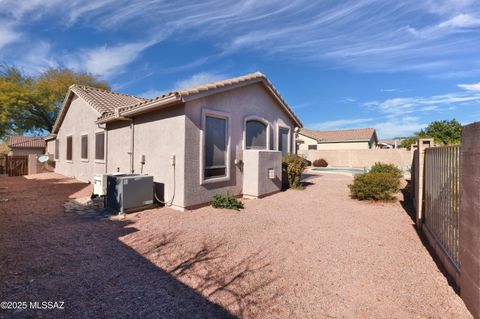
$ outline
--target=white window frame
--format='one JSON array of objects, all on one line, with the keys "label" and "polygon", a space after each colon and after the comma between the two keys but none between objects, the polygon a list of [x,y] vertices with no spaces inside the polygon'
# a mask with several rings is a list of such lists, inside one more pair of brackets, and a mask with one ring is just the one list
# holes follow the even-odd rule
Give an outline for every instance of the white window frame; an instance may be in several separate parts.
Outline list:
[{"label": "white window frame", "polygon": [[[89,146],[90,148],[89,134],[87,133],[81,133],[80,136],[80,160],[83,162],[88,162],[89,160]],[[87,157],[85,158],[82,157],[82,140],[84,136],[87,136]]]},{"label": "white window frame", "polygon": [[287,150],[288,154],[292,154],[292,150],[291,145],[292,135],[291,131],[292,131],[291,127],[290,127],[286,125],[282,125],[277,123],[276,134],[277,137],[275,150],[278,151],[280,151],[279,147],[280,137],[280,129],[288,129],[288,145]]},{"label": "white window frame", "polygon": [[[205,108],[202,111],[202,116],[200,136],[200,184],[203,185],[208,184],[228,181],[230,180],[231,172],[231,115],[228,113],[218,111]],[[226,120],[227,130],[226,165],[226,174],[225,176],[209,178],[205,179],[205,157],[206,155],[204,151],[205,147],[205,138],[206,116],[220,118]]]},{"label": "white window frame", "polygon": [[[106,130],[96,130],[94,133],[94,145],[95,143],[93,158],[94,156],[94,162],[99,164],[103,164],[105,163],[106,153],[106,147],[107,149],[106,141]],[[96,139],[98,133],[103,133],[104,135],[104,154],[103,159],[97,159],[96,157],[97,141],[97,137]]]},{"label": "white window frame", "polygon": [[[74,143],[73,134],[67,134],[69,135],[65,135],[65,158],[67,163],[73,163],[74,155]],[[67,159],[68,149],[68,138],[71,137],[71,160]]]},{"label": "white window frame", "polygon": [[269,122],[265,118],[255,115],[249,115],[244,118],[243,129],[243,140],[242,144],[243,150],[261,150],[263,149],[247,149],[246,146],[246,125],[248,121],[255,120],[261,122],[266,125],[266,149],[263,150],[272,150],[270,148],[271,142],[270,144],[271,138],[271,126]]}]

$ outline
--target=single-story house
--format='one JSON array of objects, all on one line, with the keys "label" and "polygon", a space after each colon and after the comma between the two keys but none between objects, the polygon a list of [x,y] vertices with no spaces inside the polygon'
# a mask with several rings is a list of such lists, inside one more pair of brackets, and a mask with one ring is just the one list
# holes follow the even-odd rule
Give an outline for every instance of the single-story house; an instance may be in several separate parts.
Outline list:
[{"label": "single-story house", "polygon": [[377,148],[378,140],[375,128],[365,128],[342,130],[336,130],[324,131],[312,130],[301,128],[298,133],[297,141],[297,147],[299,151],[310,150],[324,150],[357,149],[373,149]]},{"label": "single-story house", "polygon": [[378,147],[382,149],[394,149],[401,148],[401,145],[402,141],[406,138],[395,138],[393,139],[384,139],[379,141],[378,143]]},{"label": "single-story house", "polygon": [[19,155],[27,155],[32,154],[41,155],[45,153],[46,142],[43,137],[18,136],[11,136],[8,141],[8,146],[10,150],[8,155],[12,156]]},{"label": "single-story house", "polygon": [[149,99],[78,85],[70,87],[51,134],[47,139],[47,150],[56,160],[55,172],[92,183],[95,174],[120,172],[127,173],[142,173],[154,176],[154,182],[164,189],[163,197],[172,207],[180,210],[197,207],[209,202],[215,193],[229,193],[233,195],[246,195],[242,188],[252,186],[266,193],[270,188],[270,182],[251,174],[252,170],[267,168],[271,183],[281,183],[281,154],[295,152],[295,131],[303,125],[265,75],[256,73],[171,92],[155,98]]}]

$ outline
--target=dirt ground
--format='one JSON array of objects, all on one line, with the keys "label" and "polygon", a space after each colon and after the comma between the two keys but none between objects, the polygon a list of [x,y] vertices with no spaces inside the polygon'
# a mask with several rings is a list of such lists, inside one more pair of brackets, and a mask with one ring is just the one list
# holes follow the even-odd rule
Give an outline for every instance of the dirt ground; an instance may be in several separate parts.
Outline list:
[{"label": "dirt ground", "polygon": [[53,318],[59,317],[76,318],[122,317],[133,318],[227,318],[231,317],[284,318],[469,318],[470,314],[435,262],[415,230],[412,220],[401,203],[377,203],[359,202],[349,198],[347,189],[352,177],[335,174],[308,176],[308,187],[303,191],[290,190],[259,200],[245,200],[245,209],[239,212],[206,207],[190,212],[179,212],[166,208],[156,209],[128,215],[125,219],[101,220],[65,214],[61,205],[68,199],[88,196],[92,186],[49,173],[30,177],[0,177],[0,301],[64,301],[64,310],[0,310],[0,317]]}]

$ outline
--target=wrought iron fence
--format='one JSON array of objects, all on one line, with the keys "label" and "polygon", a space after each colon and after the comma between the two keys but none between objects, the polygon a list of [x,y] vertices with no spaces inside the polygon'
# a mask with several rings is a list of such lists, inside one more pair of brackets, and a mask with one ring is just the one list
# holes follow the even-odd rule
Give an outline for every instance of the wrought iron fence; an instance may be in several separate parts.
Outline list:
[{"label": "wrought iron fence", "polygon": [[425,224],[430,232],[456,267],[459,268],[459,226],[460,200],[461,148],[458,144],[454,146],[434,147],[425,150],[425,182],[424,186],[425,198]]}]

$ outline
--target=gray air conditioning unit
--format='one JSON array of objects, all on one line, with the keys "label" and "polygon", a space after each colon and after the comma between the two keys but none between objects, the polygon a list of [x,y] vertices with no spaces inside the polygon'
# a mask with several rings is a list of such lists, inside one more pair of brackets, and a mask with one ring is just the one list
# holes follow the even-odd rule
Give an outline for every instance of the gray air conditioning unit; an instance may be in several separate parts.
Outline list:
[{"label": "gray air conditioning unit", "polygon": [[123,174],[121,175],[113,175],[107,176],[107,207],[117,212],[122,213],[130,212],[153,207],[153,176],[134,174]]}]

